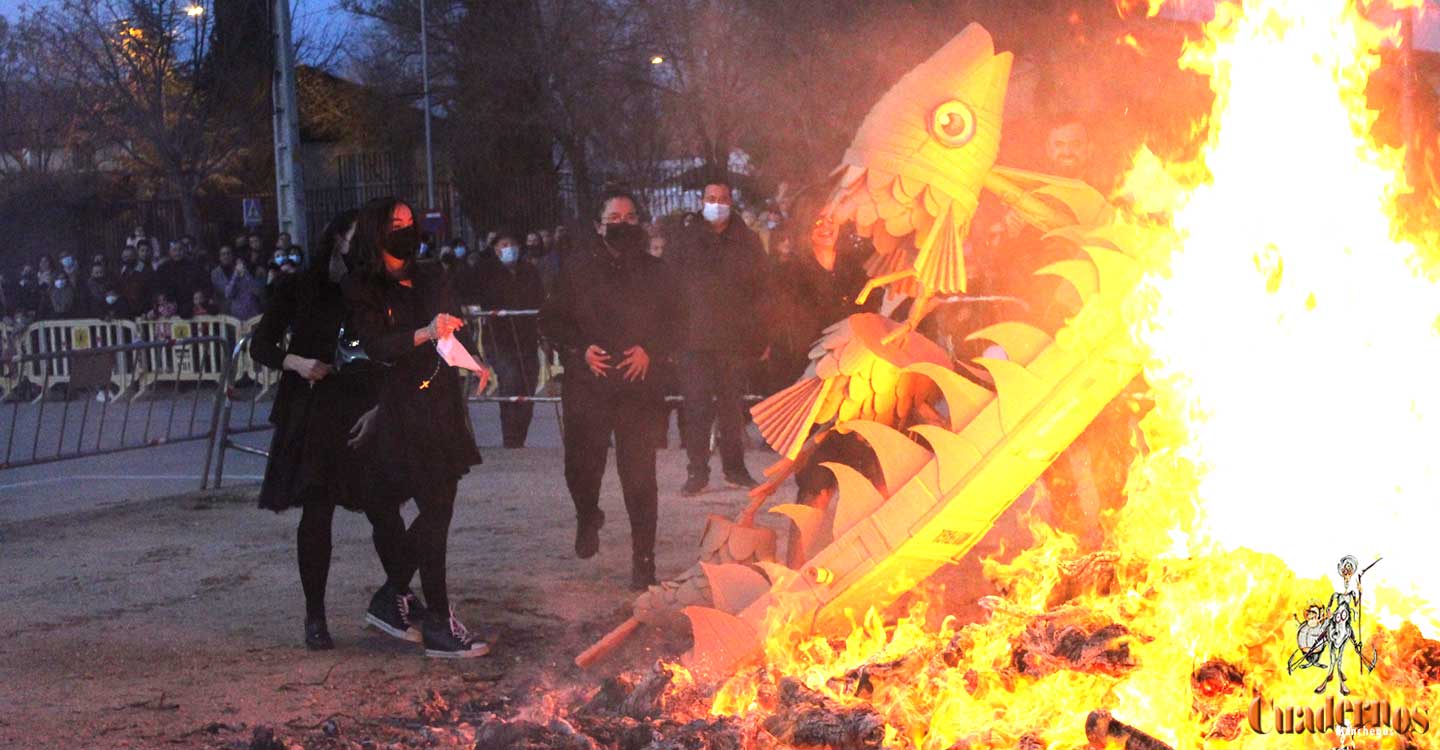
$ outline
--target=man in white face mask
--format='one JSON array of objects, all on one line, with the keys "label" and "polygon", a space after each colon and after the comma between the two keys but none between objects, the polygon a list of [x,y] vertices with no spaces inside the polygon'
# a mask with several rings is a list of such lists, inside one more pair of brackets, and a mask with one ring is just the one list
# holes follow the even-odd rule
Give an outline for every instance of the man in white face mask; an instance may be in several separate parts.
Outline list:
[{"label": "man in white face mask", "polygon": [[[537,352],[540,345],[535,315],[521,315],[487,319],[483,328],[483,346],[490,363],[495,369],[499,395],[508,397],[533,396],[538,382]],[[492,268],[482,276],[479,305],[486,310],[538,310],[544,301],[544,290],[538,270],[528,261],[521,258],[521,248],[514,233],[503,231],[497,233],[496,250],[500,268]],[[533,403],[501,403],[499,407],[503,444],[506,449],[524,448],[533,415]]]},{"label": "man in white face mask", "polygon": [[719,424],[718,446],[726,482],[734,487],[749,488],[757,485],[744,464],[743,435],[747,421],[742,400],[749,371],[763,350],[762,322],[758,313],[762,298],[767,261],[759,237],[734,214],[731,185],[719,180],[705,186],[701,214],[704,220],[689,227],[674,249],[673,258],[688,309],[687,324],[678,363],[685,417],[684,440],[689,459],[688,478],[681,493],[688,496],[700,493],[709,483],[710,437],[713,425]]}]

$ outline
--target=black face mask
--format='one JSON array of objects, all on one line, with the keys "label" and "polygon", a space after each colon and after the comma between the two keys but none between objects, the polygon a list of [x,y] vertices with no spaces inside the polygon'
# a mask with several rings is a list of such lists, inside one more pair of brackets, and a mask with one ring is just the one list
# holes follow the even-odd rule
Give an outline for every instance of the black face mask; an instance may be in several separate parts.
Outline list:
[{"label": "black face mask", "polygon": [[611,249],[622,255],[643,252],[648,243],[648,236],[645,230],[639,225],[623,222],[604,225],[605,229],[604,241]]},{"label": "black face mask", "polygon": [[412,225],[403,229],[393,230],[388,236],[385,249],[391,256],[404,261],[412,261],[418,253],[420,242],[418,227]]}]

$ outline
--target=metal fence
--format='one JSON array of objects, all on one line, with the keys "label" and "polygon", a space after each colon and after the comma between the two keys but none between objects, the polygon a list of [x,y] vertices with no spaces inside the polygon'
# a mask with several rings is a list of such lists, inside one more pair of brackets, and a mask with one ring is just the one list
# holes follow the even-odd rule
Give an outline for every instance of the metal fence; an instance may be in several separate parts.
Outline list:
[{"label": "metal fence", "polygon": [[[108,346],[20,354],[11,361],[18,369],[38,375],[33,385],[38,391],[34,399],[10,398],[4,434],[0,439],[5,451],[0,470],[191,441],[213,440],[225,390],[187,377],[182,367],[155,374],[151,390],[170,394],[170,398],[119,398],[113,393],[115,372],[148,372],[146,362],[199,360],[208,351],[222,352],[224,370],[232,369],[226,340],[216,335],[172,340],[138,341]],[[200,489],[205,489],[210,466],[208,442]]]},{"label": "metal fence", "polygon": [[[279,374],[257,364],[249,355],[251,321],[242,322],[216,315],[214,320],[157,321],[45,321],[22,331],[0,332],[20,343],[19,352],[0,361],[0,385],[6,397],[0,408],[1,470],[192,441],[206,441],[200,489],[210,488],[211,468],[215,488],[221,484],[229,450],[267,458],[266,450],[238,442],[236,436],[272,430],[269,418]],[[520,387],[501,388],[500,373],[483,393],[477,391],[474,373],[458,372],[469,403],[552,403],[559,422],[561,365],[554,349],[542,339],[532,353],[534,368]],[[487,310],[468,308],[465,341],[485,359],[487,343],[524,351],[528,337],[520,332],[521,321],[533,321],[539,310]]]}]

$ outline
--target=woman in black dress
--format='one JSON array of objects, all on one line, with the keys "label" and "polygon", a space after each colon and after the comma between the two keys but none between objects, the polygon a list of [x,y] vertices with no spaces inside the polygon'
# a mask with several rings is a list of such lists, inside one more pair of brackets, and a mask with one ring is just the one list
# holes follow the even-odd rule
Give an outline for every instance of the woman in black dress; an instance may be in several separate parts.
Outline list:
[{"label": "woman in black dress", "polygon": [[373,437],[373,462],[380,494],[400,502],[413,497],[420,512],[404,535],[407,554],[418,568],[428,613],[419,626],[428,657],[465,658],[488,654],[488,645],[470,635],[454,614],[448,599],[446,576],[447,543],[458,479],[481,461],[469,420],[459,377],[438,352],[436,343],[460,329],[459,307],[443,269],[436,264],[417,262],[419,237],[410,206],[391,198],[373,200],[361,210],[354,243],[362,263],[343,286],[354,332],[369,359],[386,364]]},{"label": "woman in black dress", "polygon": [[[311,269],[287,277],[279,283],[251,337],[250,355],[263,365],[283,371],[270,419],[276,425],[258,505],[277,512],[297,506],[302,509],[297,535],[297,557],[306,603],[305,643],[310,650],[334,648],[326,622],[325,595],[331,556],[331,527],[335,505],[366,513],[372,525],[374,546],[390,582],[401,581],[399,589],[377,609],[390,612],[383,629],[399,637],[418,641],[418,632],[411,634],[405,615],[419,616],[419,600],[405,588],[409,566],[403,550],[404,524],[396,502],[382,502],[360,468],[367,464],[356,454],[354,435],[360,434],[361,417],[377,403],[379,383],[377,368],[361,363],[336,370],[337,337],[347,313],[340,285],[354,259],[349,247],[357,215],[352,211],[337,216],[323,234]],[[372,600],[370,621],[377,608]]]}]

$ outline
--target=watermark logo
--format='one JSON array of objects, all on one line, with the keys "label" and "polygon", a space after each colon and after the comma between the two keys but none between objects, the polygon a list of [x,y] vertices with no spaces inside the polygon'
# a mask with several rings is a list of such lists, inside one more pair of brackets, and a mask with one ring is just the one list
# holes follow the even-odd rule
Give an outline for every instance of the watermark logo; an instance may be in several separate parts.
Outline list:
[{"label": "watermark logo", "polygon": [[1362,570],[1355,556],[1345,555],[1336,566],[1341,579],[1341,585],[1324,606],[1314,603],[1308,606],[1302,619],[1298,617],[1297,647],[1288,660],[1287,669],[1292,674],[1298,669],[1327,669],[1324,679],[1314,691],[1321,695],[1338,675],[1338,692],[1343,696],[1350,694],[1343,663],[1351,651],[1358,657],[1360,670],[1374,671],[1378,655],[1373,645],[1367,655],[1362,639],[1363,614],[1362,589],[1363,575],[1378,563],[1379,558]]},{"label": "watermark logo", "polygon": [[1287,672],[1292,674],[1323,670],[1325,674],[1313,692],[1322,696],[1334,685],[1336,694],[1326,695],[1322,703],[1311,706],[1284,706],[1258,696],[1252,701],[1248,715],[1250,729],[1257,734],[1324,734],[1332,732],[1344,743],[1362,737],[1423,734],[1429,731],[1429,717],[1425,709],[1392,705],[1388,700],[1351,699],[1346,668],[1347,660],[1362,674],[1375,670],[1379,658],[1377,648],[1364,642],[1363,576],[1381,560],[1377,559],[1362,569],[1357,558],[1346,554],[1336,565],[1341,583],[1324,604],[1312,602],[1294,619],[1296,626],[1296,647],[1287,659]]}]

